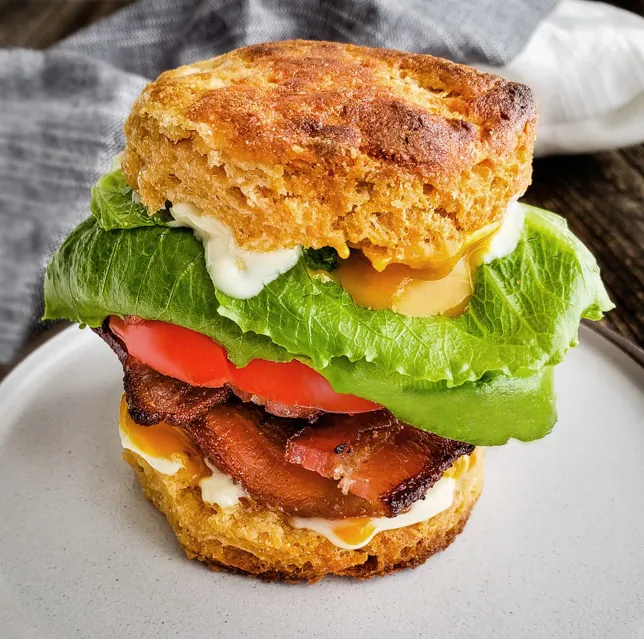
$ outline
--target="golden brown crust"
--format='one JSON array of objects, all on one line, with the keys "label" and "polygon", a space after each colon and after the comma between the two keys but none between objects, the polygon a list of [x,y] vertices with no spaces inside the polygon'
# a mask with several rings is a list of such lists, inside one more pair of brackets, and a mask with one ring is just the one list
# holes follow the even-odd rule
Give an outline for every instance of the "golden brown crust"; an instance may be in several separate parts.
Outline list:
[{"label": "golden brown crust", "polygon": [[307,581],[314,582],[329,574],[366,578],[420,565],[430,556],[446,548],[463,529],[473,507],[481,493],[483,481],[483,454],[481,449],[475,449],[468,470],[457,479],[454,503],[449,509],[427,521],[400,529],[381,532],[366,546],[357,550],[343,550],[333,545],[325,538],[310,530],[292,528],[283,515],[247,503],[223,510],[203,503],[199,488],[191,485],[184,470],[173,476],[162,475],[150,467],[141,457],[130,451],[124,451],[124,458],[136,471],[145,494],[167,518],[188,557],[198,559],[213,569],[252,575],[265,579],[289,582]]},{"label": "golden brown crust", "polygon": [[252,46],[165,73],[147,87],[136,102],[125,127],[127,143],[122,166],[127,180],[153,211],[167,201],[193,203],[231,227],[239,244],[251,249],[266,250],[301,244],[314,247],[333,246],[346,256],[348,246],[361,247],[372,260],[418,262],[442,251],[444,241],[460,243],[472,232],[499,219],[509,202],[525,191],[530,179],[530,166],[537,114],[535,97],[527,87],[435,57],[325,42],[287,41]]}]

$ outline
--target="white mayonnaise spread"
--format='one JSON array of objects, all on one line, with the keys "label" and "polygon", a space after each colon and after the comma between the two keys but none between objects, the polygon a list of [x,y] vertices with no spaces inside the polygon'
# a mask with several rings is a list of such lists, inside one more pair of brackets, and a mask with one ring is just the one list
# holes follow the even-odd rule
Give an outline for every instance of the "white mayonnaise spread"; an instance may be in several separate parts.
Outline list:
[{"label": "white mayonnaise spread", "polygon": [[510,204],[502,221],[501,225],[494,235],[490,238],[487,249],[482,259],[483,263],[489,263],[494,260],[508,256],[515,250],[520,239],[524,224],[525,210],[524,205],[518,202]]},{"label": "white mayonnaise spread", "polygon": [[212,473],[209,477],[204,477],[198,482],[201,489],[202,500],[206,503],[216,505],[222,508],[232,507],[238,504],[240,498],[249,496],[245,490],[239,485],[235,483],[229,475],[223,473],[206,459],[205,462]]},{"label": "white mayonnaise spread", "polygon": [[416,501],[407,512],[392,518],[381,517],[368,520],[369,532],[353,543],[348,543],[337,534],[336,530],[350,526],[352,521],[357,523],[365,520],[331,520],[319,518],[303,518],[295,517],[290,520],[294,528],[306,528],[324,536],[336,546],[348,550],[360,548],[369,543],[378,532],[409,526],[430,519],[448,509],[453,503],[456,481],[452,478],[442,478],[427,493],[424,499]]},{"label": "white mayonnaise spread", "polygon": [[178,225],[192,228],[195,235],[203,243],[207,269],[216,288],[229,296],[240,299],[250,298],[260,293],[264,286],[292,268],[300,258],[302,247],[265,252],[258,252],[246,250],[238,246],[231,231],[224,225],[213,217],[202,214],[198,208],[190,204],[179,203],[172,206],[171,213]]}]

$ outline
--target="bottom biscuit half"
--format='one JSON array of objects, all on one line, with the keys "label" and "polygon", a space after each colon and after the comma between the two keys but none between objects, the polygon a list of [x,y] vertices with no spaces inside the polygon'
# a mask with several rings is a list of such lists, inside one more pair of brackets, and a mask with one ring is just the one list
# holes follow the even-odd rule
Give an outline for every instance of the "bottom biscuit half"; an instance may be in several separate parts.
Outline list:
[{"label": "bottom biscuit half", "polygon": [[255,576],[268,580],[291,582],[307,581],[312,583],[330,574],[348,576],[363,579],[378,575],[382,576],[401,569],[420,565],[432,555],[448,547],[463,529],[482,490],[484,472],[483,451],[477,448],[471,456],[469,467],[456,481],[454,501],[448,509],[429,520],[402,528],[380,532],[367,545],[355,550],[345,550],[334,545],[323,536],[310,530],[292,527],[284,515],[264,508],[245,499],[236,506],[222,508],[202,502],[200,487],[193,484],[187,472],[183,469],[174,475],[165,475],[155,470],[141,457],[129,450],[124,451],[124,459],[135,469],[145,494],[166,517],[188,557],[198,559],[214,570],[222,570]]}]

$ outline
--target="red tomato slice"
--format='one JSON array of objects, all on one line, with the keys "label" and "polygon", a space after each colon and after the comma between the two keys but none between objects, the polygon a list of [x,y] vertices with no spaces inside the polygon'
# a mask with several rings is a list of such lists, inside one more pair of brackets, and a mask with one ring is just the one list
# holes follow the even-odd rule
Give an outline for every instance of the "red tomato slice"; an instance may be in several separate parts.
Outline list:
[{"label": "red tomato slice", "polygon": [[242,368],[238,368],[228,360],[225,349],[207,336],[179,326],[163,322],[130,318],[125,320],[112,316],[110,320],[110,328],[124,343],[130,355],[163,374],[196,386],[219,387],[228,383],[245,392],[288,405],[316,408],[329,412],[348,413],[357,413],[380,409],[379,405],[353,395],[336,393],[325,378],[314,370],[296,360],[286,363],[280,363],[259,359],[253,360]]}]

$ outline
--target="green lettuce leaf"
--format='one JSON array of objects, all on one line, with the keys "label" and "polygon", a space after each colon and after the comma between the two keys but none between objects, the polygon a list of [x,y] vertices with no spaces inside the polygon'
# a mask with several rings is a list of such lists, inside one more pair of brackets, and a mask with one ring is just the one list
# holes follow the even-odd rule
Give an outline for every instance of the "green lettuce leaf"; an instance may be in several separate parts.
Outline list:
[{"label": "green lettuce leaf", "polygon": [[367,360],[386,373],[399,373],[417,380],[444,381],[451,387],[475,380],[490,372],[514,375],[520,370],[534,372],[562,361],[568,349],[577,343],[580,318],[598,319],[612,306],[603,286],[595,260],[586,247],[570,232],[562,217],[527,205],[524,229],[516,249],[508,256],[481,266],[476,270],[474,293],[466,312],[455,318],[436,316],[425,318],[409,317],[386,310],[371,310],[357,305],[338,283],[308,270],[302,260],[292,269],[269,284],[255,297],[243,300],[232,298],[218,291],[219,312],[236,323],[242,330],[264,335],[291,352],[309,358],[317,370],[326,367],[334,358],[345,357],[350,361]]},{"label": "green lettuce leaf", "polygon": [[551,365],[558,363],[575,340],[580,317],[598,318],[612,306],[603,288],[594,259],[557,215],[529,207],[522,239],[513,254],[478,269],[474,296],[467,312],[457,318],[408,318],[386,311],[371,311],[358,307],[336,283],[312,274],[307,268],[329,268],[333,266],[323,253],[310,255],[251,300],[234,300],[212,289],[201,245],[190,230],[166,227],[171,218],[165,210],[149,216],[145,207],[136,201],[119,170],[102,177],[92,191],[92,218],[80,225],[61,246],[47,270],[45,284],[46,318],[62,318],[98,327],[108,315],[133,315],[170,322],[203,333],[224,346],[233,362],[240,367],[256,357],[280,362],[296,358],[324,375],[337,392],[352,393],[384,405],[403,421],[446,437],[483,445],[503,444],[511,437],[527,441],[547,435],[556,420]]},{"label": "green lettuce leaf", "polygon": [[335,358],[328,368],[320,370],[337,392],[351,393],[382,404],[402,421],[447,438],[488,446],[505,444],[511,437],[525,442],[541,438],[550,432],[556,422],[556,414],[553,367],[546,367],[536,374],[511,376],[488,374],[476,382],[467,382],[457,387],[448,387],[445,382],[423,382],[395,373],[384,374],[374,365],[363,360],[353,363],[344,358]]},{"label": "green lettuce leaf", "polygon": [[310,269],[317,269],[329,272],[335,269],[337,265],[338,255],[337,251],[331,247],[326,247],[319,249],[304,249],[302,258],[306,266]]},{"label": "green lettuce leaf", "polygon": [[217,313],[218,303],[212,291],[212,284],[206,269],[202,246],[190,230],[157,226],[125,230],[103,231],[95,218],[89,218],[74,230],[56,253],[46,271],[44,290],[45,298],[45,319],[65,319],[93,327],[100,326],[108,315],[136,315],[146,319],[155,319],[186,327],[209,336],[223,345],[236,365],[241,366],[258,357],[275,361],[290,361],[294,357],[265,337],[242,332],[235,324]]},{"label": "green lettuce leaf", "polygon": [[[45,277],[45,319],[61,318],[95,327],[110,315],[132,315],[169,322],[203,333],[224,346],[233,362],[240,367],[255,358],[289,362],[293,355],[264,336],[241,331],[237,325],[220,314],[205,263],[202,246],[188,229],[175,229],[158,226],[125,230],[104,231],[93,217],[74,230],[52,259]],[[477,382],[467,383],[456,389],[448,389],[445,382],[433,383],[420,381],[395,373],[388,373],[365,361],[351,363],[345,358],[335,358],[318,371],[326,377],[337,392],[356,394],[384,405],[406,422],[446,437],[484,445],[504,444],[510,436],[527,441],[540,438],[549,432],[555,421],[551,369],[527,377],[489,375]],[[316,367],[307,357],[297,357],[303,363]]]},{"label": "green lettuce leaf", "polygon": [[101,177],[91,190],[91,212],[103,230],[126,229],[167,224],[172,218],[168,211],[163,210],[149,216],[147,207],[135,199],[132,189],[126,182],[120,169]]},{"label": "green lettuce leaf", "polygon": [[[386,310],[374,311],[357,306],[341,286],[310,271],[312,259],[316,268],[330,267],[324,253],[308,251],[296,267],[270,284],[258,295],[248,300],[233,299],[217,291],[220,306],[218,312],[237,323],[242,331],[265,335],[292,353],[309,358],[318,369],[323,368],[335,357],[346,357],[351,361],[365,360],[375,363],[385,372],[396,372],[419,380],[446,381],[450,387],[478,379],[489,371],[511,375],[520,370],[539,371],[544,365],[556,365],[576,342],[580,318],[598,319],[613,306],[604,289],[595,260],[586,248],[569,230],[564,220],[557,215],[525,205],[527,213],[523,236],[512,255],[477,268],[475,291],[467,312],[455,319],[440,316],[429,318],[410,318]],[[165,223],[165,217],[148,217],[142,205],[133,203],[132,192],[118,169],[101,179],[94,189],[92,211],[103,228],[131,228]]]}]

